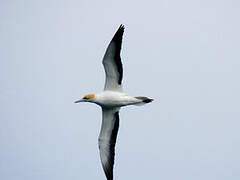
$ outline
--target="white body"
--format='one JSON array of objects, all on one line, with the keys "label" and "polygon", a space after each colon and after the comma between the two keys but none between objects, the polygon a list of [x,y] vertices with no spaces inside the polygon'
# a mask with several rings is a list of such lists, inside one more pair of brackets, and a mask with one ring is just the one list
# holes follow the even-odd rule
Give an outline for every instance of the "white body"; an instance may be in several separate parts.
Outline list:
[{"label": "white body", "polygon": [[93,102],[103,107],[108,108],[120,107],[128,105],[132,105],[140,103],[142,103],[142,100],[138,99],[134,97],[132,97],[124,93],[115,91],[104,91],[96,95]]}]

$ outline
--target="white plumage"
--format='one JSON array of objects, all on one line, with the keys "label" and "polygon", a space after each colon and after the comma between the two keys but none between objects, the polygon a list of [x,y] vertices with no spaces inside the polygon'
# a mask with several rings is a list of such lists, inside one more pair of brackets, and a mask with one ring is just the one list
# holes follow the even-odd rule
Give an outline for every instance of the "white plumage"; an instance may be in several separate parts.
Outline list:
[{"label": "white plumage", "polygon": [[102,62],[104,66],[106,77],[105,82],[104,91],[98,94],[89,94],[85,96],[81,99],[74,103],[83,102],[89,102],[97,104],[102,107],[102,124],[100,133],[98,141],[99,143],[100,156],[102,164],[107,180],[113,180],[113,170],[116,140],[119,126],[119,111],[121,107],[129,105],[140,105],[152,102],[152,99],[145,97],[133,97],[126,94],[122,92],[122,86],[123,71],[121,59],[120,54],[123,34],[124,30],[124,26],[120,25],[119,29],[118,29],[110,43],[106,51]]}]

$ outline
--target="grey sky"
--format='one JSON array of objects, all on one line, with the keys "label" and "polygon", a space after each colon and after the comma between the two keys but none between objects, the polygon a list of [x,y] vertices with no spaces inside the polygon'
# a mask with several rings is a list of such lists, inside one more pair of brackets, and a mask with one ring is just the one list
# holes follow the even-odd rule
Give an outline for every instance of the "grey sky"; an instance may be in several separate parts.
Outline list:
[{"label": "grey sky", "polygon": [[240,56],[239,51],[240,43],[240,2],[236,0],[210,0],[192,1],[188,0],[134,1],[123,0],[119,1],[65,1],[49,0],[37,1],[17,0],[11,1],[1,0],[0,5],[0,151],[0,180],[58,180],[105,179],[98,152],[97,140],[101,122],[101,109],[93,104],[74,104],[73,102],[88,93],[102,91],[104,82],[104,72],[101,61],[106,48],[113,35],[122,22],[126,27],[123,40],[122,57],[124,69],[124,90],[131,95],[145,95],[155,99],[154,103],[141,107],[123,108],[120,113],[120,127],[116,149],[115,179],[134,179],[143,180],[147,179],[182,180],[238,180],[240,176],[240,121],[240,87],[239,83],[240,71]]}]

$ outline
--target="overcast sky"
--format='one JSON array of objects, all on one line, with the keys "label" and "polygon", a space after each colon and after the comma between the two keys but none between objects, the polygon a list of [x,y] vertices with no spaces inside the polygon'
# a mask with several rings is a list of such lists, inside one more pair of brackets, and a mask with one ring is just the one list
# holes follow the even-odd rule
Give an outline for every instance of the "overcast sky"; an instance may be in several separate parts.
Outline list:
[{"label": "overcast sky", "polygon": [[0,0],[0,174],[0,180],[106,180],[100,161],[97,142],[101,124],[101,109],[93,104],[74,104],[73,102],[86,94],[101,92],[104,84],[104,70],[101,63],[106,47],[120,24],[125,24],[122,53],[124,72],[124,91],[134,96],[146,96],[156,99],[153,103],[141,107],[131,106],[120,111],[120,126],[116,148],[116,158],[114,172],[116,180],[222,180],[240,180],[240,174],[240,59],[240,0],[163,0],[135,1],[123,0],[119,1],[59,0],[43,0],[39,1],[25,0]]}]

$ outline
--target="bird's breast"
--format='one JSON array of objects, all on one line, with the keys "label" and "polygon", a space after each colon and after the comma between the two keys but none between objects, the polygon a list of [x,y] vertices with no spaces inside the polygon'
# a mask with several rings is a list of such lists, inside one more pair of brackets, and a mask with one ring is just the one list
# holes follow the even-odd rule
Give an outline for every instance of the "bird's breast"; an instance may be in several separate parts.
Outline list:
[{"label": "bird's breast", "polygon": [[116,92],[105,92],[98,95],[97,94],[96,103],[100,105],[100,106],[109,107],[119,107],[129,105],[135,102],[136,100],[135,98],[127,95],[127,94]]}]

